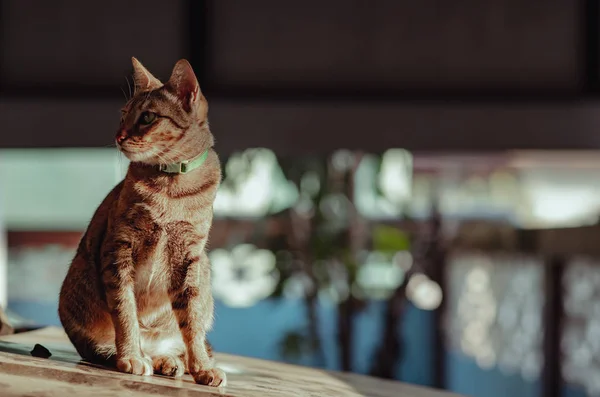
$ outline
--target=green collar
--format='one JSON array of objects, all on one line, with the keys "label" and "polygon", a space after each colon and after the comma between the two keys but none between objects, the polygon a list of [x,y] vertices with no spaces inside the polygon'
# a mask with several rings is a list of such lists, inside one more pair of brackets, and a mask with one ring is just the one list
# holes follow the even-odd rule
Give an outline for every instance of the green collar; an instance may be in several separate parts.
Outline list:
[{"label": "green collar", "polygon": [[198,156],[190,160],[186,160],[178,163],[166,164],[159,164],[159,170],[163,172],[169,173],[184,174],[189,172],[201,166],[206,160],[208,156],[209,151],[208,149]]}]

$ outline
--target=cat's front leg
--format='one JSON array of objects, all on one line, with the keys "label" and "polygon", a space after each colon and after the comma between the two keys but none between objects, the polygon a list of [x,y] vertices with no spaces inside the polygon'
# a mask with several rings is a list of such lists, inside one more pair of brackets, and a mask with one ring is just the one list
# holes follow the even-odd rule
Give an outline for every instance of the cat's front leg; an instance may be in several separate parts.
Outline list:
[{"label": "cat's front leg", "polygon": [[206,333],[212,323],[213,309],[213,300],[210,288],[210,265],[207,255],[203,252],[199,255],[186,254],[181,270],[175,269],[170,291],[172,306],[188,352],[188,371],[193,377],[196,383],[212,386],[226,386],[226,375],[222,370],[213,367],[213,362],[207,349]]},{"label": "cat's front leg", "polygon": [[115,329],[115,341],[117,353],[117,369],[122,372],[140,375],[152,375],[153,371],[151,359],[143,354],[141,348],[141,340],[134,289],[134,264],[132,258],[132,243],[126,239],[119,239],[112,243],[103,256],[102,278],[106,294],[107,304],[110,311]]}]

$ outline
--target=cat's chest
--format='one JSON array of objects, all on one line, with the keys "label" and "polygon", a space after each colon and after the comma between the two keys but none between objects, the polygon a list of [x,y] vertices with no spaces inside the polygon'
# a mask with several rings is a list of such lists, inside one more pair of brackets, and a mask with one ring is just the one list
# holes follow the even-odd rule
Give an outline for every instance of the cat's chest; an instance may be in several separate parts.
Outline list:
[{"label": "cat's chest", "polygon": [[[135,286],[137,295],[146,294],[163,293],[168,289],[170,275],[174,264],[182,254],[174,248],[181,246],[190,235],[189,231],[197,232],[198,225],[192,221],[194,217],[180,211],[178,207],[173,208],[142,205],[138,205],[139,213],[138,219],[146,219],[146,223],[154,225],[144,229],[144,236],[134,243]],[[183,224],[187,226],[184,228],[179,226]],[[196,232],[191,234],[198,235]]]},{"label": "cat's chest", "polygon": [[135,264],[135,287],[136,295],[153,294],[161,294],[166,293],[168,287],[169,267],[169,260],[167,247],[168,241],[168,235],[161,229],[151,245],[147,245],[139,248],[145,251],[143,255],[138,255],[138,259]]},{"label": "cat's chest", "polygon": [[206,233],[205,229],[209,223],[202,220],[202,216],[207,216],[202,209],[190,210],[184,199],[177,202],[161,201],[150,203],[140,203],[134,204],[131,219],[138,224],[135,228],[141,234],[135,238],[133,252],[135,267],[135,278],[136,292],[142,294],[165,290],[169,285],[172,268],[187,253],[181,252],[181,247],[191,247],[195,245],[190,243],[200,243]]},{"label": "cat's chest", "polygon": [[160,225],[164,230],[167,225],[177,222],[189,222],[193,224],[199,223],[206,215],[211,208],[205,208],[204,206],[198,205],[198,200],[190,199],[180,199],[176,200],[160,200],[146,206],[151,215],[153,223]]}]

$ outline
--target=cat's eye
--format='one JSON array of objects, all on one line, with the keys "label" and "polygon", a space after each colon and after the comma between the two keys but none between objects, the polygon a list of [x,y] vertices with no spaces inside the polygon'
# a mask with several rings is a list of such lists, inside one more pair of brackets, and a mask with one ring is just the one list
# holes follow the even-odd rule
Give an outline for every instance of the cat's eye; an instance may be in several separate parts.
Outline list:
[{"label": "cat's eye", "polygon": [[138,121],[140,125],[148,125],[155,121],[156,117],[156,113],[150,112],[143,112],[140,116]]}]

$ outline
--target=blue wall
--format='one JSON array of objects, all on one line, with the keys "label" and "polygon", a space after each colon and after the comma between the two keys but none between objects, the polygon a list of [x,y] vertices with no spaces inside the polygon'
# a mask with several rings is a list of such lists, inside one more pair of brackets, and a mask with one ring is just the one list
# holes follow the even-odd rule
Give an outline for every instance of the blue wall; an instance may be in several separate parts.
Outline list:
[{"label": "blue wall", "polygon": [[475,361],[459,353],[449,352],[446,356],[446,367],[447,375],[446,380],[448,388],[454,391],[468,396],[479,397],[540,397],[540,385],[539,381],[527,381],[517,374],[511,375],[506,375],[497,369],[485,370],[478,367]]}]

